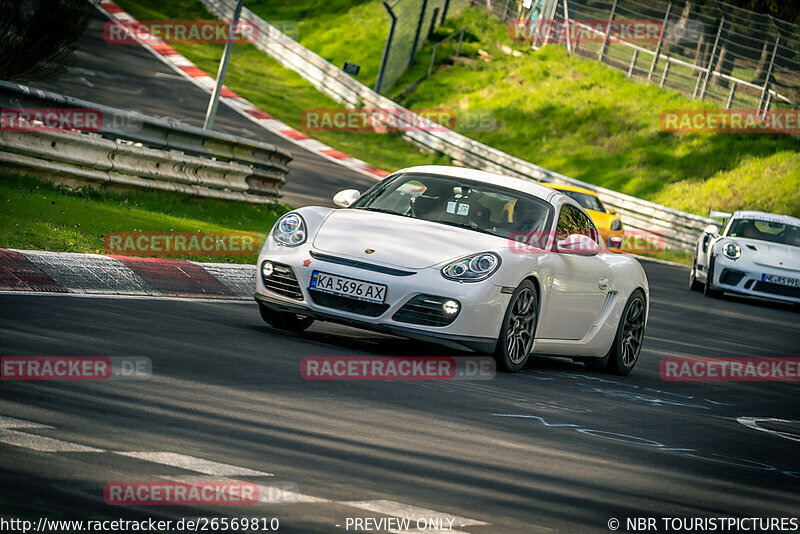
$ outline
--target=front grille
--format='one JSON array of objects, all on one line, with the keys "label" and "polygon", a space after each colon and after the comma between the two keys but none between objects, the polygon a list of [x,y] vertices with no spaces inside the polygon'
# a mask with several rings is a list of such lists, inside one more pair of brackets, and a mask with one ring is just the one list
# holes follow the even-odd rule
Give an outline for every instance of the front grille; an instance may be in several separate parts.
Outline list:
[{"label": "front grille", "polygon": [[418,295],[410,300],[399,310],[393,316],[394,321],[426,326],[446,326],[452,323],[456,318],[460,312],[460,302],[458,312],[451,314],[447,314],[443,309],[443,303],[449,300],[455,300],[451,298],[428,295]]},{"label": "front grille", "polygon": [[755,284],[753,289],[757,291],[795,298],[800,298],[800,288],[767,282],[760,281]]},{"label": "front grille", "polygon": [[311,251],[310,254],[313,258],[323,261],[331,263],[353,267],[394,276],[411,276],[417,272],[398,269],[369,263],[361,261],[338,257]]},{"label": "front grille", "polygon": [[309,289],[309,293],[315,304],[321,306],[372,317],[377,317],[383,314],[389,308],[388,304],[368,302],[331,294],[312,289]]},{"label": "front grille", "polygon": [[734,286],[739,284],[743,277],[744,277],[745,273],[733,270],[728,269],[724,269],[721,275],[720,280],[722,284],[730,285]]},{"label": "front grille", "polygon": [[302,292],[295,274],[291,267],[283,264],[272,262],[274,267],[272,275],[266,278],[261,275],[266,288],[283,296],[298,300],[303,300]]}]

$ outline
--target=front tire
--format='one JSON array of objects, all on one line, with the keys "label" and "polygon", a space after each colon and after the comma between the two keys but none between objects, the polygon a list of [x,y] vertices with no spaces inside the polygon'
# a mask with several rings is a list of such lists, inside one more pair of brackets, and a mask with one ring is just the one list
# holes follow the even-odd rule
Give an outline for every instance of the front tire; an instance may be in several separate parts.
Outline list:
[{"label": "front tire", "polygon": [[704,286],[696,279],[697,265],[697,261],[696,256],[693,260],[692,269],[691,267],[689,278],[689,289],[691,290],[698,291],[703,290]]},{"label": "front tire", "polygon": [[638,289],[631,294],[625,307],[613,342],[607,358],[606,368],[610,373],[625,376],[631,372],[638,360],[641,350],[644,334],[646,318],[646,304],[643,292]]},{"label": "front tire", "polygon": [[709,264],[707,270],[706,280],[703,289],[705,295],[710,297],[719,298],[724,294],[718,290],[713,288],[712,282],[714,274],[714,257],[709,254]]},{"label": "front tire", "polygon": [[277,329],[293,332],[302,332],[312,325],[314,321],[312,317],[283,312],[278,312],[271,309],[260,303],[259,307],[262,319],[271,326]]},{"label": "front tire", "polygon": [[509,372],[516,372],[523,368],[527,362],[532,349],[535,336],[539,309],[538,296],[535,286],[529,280],[525,280],[517,287],[512,296],[505,314],[494,354],[499,370]]}]

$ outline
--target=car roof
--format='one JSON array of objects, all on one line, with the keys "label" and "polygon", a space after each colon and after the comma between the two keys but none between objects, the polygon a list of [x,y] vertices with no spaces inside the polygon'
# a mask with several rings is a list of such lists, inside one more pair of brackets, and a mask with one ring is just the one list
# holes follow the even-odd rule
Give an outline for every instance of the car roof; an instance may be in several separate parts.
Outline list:
[{"label": "car roof", "polygon": [[479,170],[460,167],[429,165],[424,166],[418,166],[402,169],[392,174],[407,173],[424,173],[472,180],[520,191],[542,199],[552,203],[551,198],[559,194],[551,188],[543,186],[533,180],[513,177]]},{"label": "car roof", "polygon": [[596,197],[598,196],[594,191],[578,186],[571,185],[567,184],[551,183],[542,182],[541,184],[546,186],[557,190],[577,192],[587,194]]},{"label": "car roof", "polygon": [[731,219],[737,219],[744,218],[786,224],[796,225],[800,226],[800,218],[793,217],[786,215],[757,211],[737,211],[732,215]]}]

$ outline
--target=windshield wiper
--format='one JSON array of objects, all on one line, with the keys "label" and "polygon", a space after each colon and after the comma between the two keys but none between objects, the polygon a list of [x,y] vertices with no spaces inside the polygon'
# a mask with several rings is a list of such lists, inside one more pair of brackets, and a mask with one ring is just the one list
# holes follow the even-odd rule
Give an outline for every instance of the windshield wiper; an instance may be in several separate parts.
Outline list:
[{"label": "windshield wiper", "polygon": [[501,237],[496,234],[488,230],[479,227],[475,227],[468,224],[447,221],[437,220],[431,220],[430,222],[438,223],[442,224],[456,227],[463,228],[498,237]]},{"label": "windshield wiper", "polygon": [[407,217],[409,217],[409,215],[391,210],[382,208],[366,207],[356,207],[355,209],[383,213]]}]

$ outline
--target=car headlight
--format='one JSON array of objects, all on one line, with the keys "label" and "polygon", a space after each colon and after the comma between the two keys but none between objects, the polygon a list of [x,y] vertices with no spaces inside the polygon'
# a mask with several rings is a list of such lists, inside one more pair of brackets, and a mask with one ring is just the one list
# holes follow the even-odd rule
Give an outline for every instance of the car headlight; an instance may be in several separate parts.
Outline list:
[{"label": "car headlight", "polygon": [[501,262],[500,257],[493,253],[486,252],[465,257],[451,263],[442,268],[441,272],[444,277],[451,280],[465,282],[476,282],[484,280],[491,276],[497,269]]},{"label": "car headlight", "polygon": [[276,223],[273,229],[273,239],[279,244],[287,246],[297,246],[303,244],[307,238],[307,233],[305,221],[298,213],[288,213],[280,218]]},{"label": "car headlight", "polygon": [[741,247],[737,243],[733,242],[727,242],[722,245],[722,251],[724,255],[730,259],[737,260],[741,255]]},{"label": "car headlight", "polygon": [[612,221],[610,228],[610,230],[615,231],[623,230],[622,229],[622,225],[621,220],[617,219],[616,219]]}]

